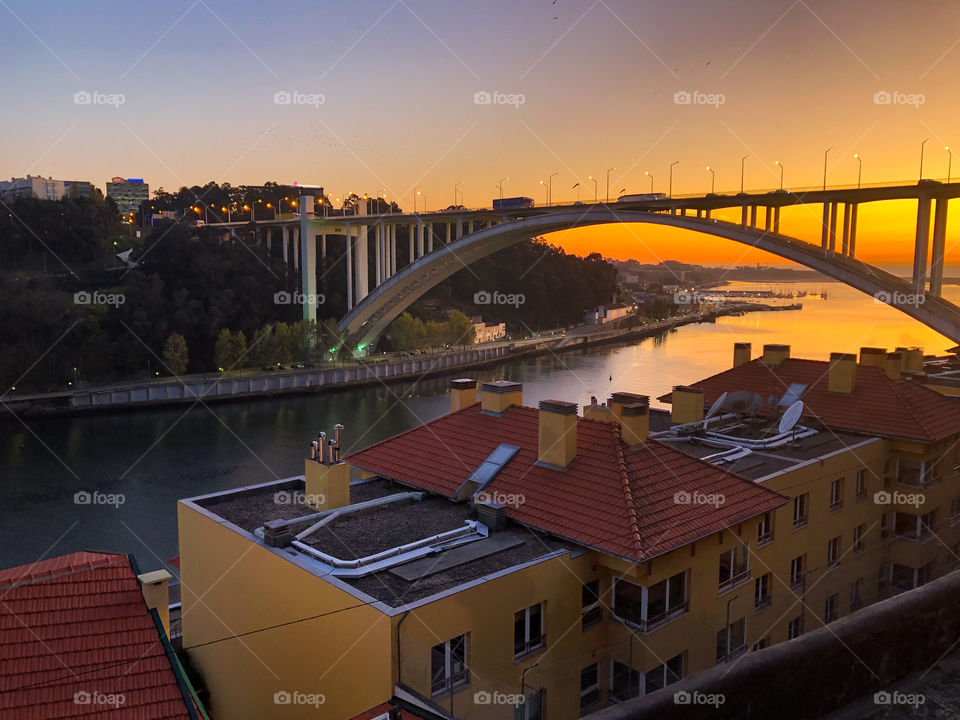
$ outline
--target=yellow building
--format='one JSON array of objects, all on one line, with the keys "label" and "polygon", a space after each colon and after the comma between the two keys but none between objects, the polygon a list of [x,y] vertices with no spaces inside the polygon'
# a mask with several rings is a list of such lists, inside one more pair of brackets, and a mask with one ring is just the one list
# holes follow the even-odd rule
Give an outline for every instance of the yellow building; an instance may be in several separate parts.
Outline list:
[{"label": "yellow building", "polygon": [[208,683],[212,715],[227,718],[308,717],[350,718],[392,699],[429,717],[573,719],[616,701],[655,691],[690,673],[731,660],[752,648],[780,642],[896,591],[916,586],[947,570],[956,535],[945,515],[960,516],[960,497],[953,499],[954,456],[944,457],[960,432],[960,404],[901,374],[918,360],[915,352],[836,356],[830,363],[791,359],[786,346],[767,346],[763,358],[750,361],[750,346],[737,347],[734,369],[672,393],[673,412],[650,411],[646,397],[617,392],[602,406],[544,400],[537,409],[522,406],[522,386],[504,381],[483,384],[478,402],[475,380],[451,382],[451,413],[340,460],[338,443],[305,462],[305,476],[180,501],[179,509],[184,646]]}]

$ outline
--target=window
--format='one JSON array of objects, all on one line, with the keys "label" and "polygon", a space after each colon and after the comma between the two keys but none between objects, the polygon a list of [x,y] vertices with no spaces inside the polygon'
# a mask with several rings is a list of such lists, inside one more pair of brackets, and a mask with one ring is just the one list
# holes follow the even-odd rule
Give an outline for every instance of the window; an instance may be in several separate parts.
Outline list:
[{"label": "window", "polygon": [[893,526],[895,536],[900,539],[917,540],[925,538],[936,529],[937,512],[934,510],[928,513],[919,516],[898,511],[894,513]]},{"label": "window", "polygon": [[864,551],[864,543],[863,538],[866,528],[865,524],[860,524],[853,529],[853,545],[852,549],[853,555],[858,555]]},{"label": "window", "polygon": [[802,586],[804,582],[806,561],[806,555],[802,555],[795,558],[791,561],[790,577],[791,589],[797,589]]},{"label": "window", "polygon": [[543,713],[546,691],[545,687],[537,689],[527,690],[524,694],[524,701],[520,704],[514,706],[514,711],[513,716],[514,720],[543,720],[544,712]]},{"label": "window", "polygon": [[939,464],[935,461],[922,461],[900,457],[897,461],[897,482],[902,485],[918,488],[923,488],[937,483],[940,479]]},{"label": "window", "polygon": [[772,541],[772,512],[766,512],[761,517],[757,530],[757,541],[758,547],[766,544]]},{"label": "window", "polygon": [[830,491],[830,511],[833,512],[839,511],[842,507],[843,503],[843,478],[839,478],[831,482]]},{"label": "window", "polygon": [[958,446],[955,451],[954,460],[954,471],[960,471],[960,446]]},{"label": "window", "polygon": [[837,619],[839,606],[839,594],[834,594],[826,598],[824,614],[824,623],[830,623]]},{"label": "window", "polygon": [[796,638],[803,634],[804,622],[803,616],[801,614],[788,622],[788,640]]},{"label": "window", "polygon": [[768,636],[762,638],[756,642],[754,644],[751,649],[752,651],[756,651],[764,649],[770,645],[769,638]]},{"label": "window", "polygon": [[599,702],[601,698],[601,693],[599,683],[599,679],[598,664],[593,664],[581,670],[580,677],[580,708],[581,714]]},{"label": "window", "polygon": [[951,523],[955,523],[960,520],[960,495],[953,497],[951,504],[951,509],[950,513]]},{"label": "window", "polygon": [[861,577],[851,584],[850,597],[850,610],[852,612],[863,606],[862,592],[863,581]]},{"label": "window", "polygon": [[755,609],[761,609],[766,607],[771,604],[770,587],[770,582],[771,576],[769,572],[755,579]]},{"label": "window", "polygon": [[881,540],[889,538],[890,529],[889,522],[889,514],[885,512],[881,514],[880,524],[881,532],[880,536]]},{"label": "window", "polygon": [[833,567],[839,564],[841,544],[841,535],[833,538],[828,542],[827,557],[827,562],[828,566]]},{"label": "window", "polygon": [[687,612],[687,572],[681,572],[648,588],[644,588],[619,578],[614,581],[613,613],[616,617],[647,632]]},{"label": "window", "polygon": [[719,587],[721,591],[731,588],[743,581],[749,579],[749,569],[747,547],[741,546],[722,553],[719,562]]},{"label": "window", "polygon": [[469,685],[469,672],[466,660],[466,654],[467,636],[464,634],[434,646],[431,651],[431,691],[433,695],[443,694]]},{"label": "window", "polygon": [[543,604],[539,603],[515,613],[514,630],[514,654],[515,660],[542,650],[545,644],[545,637],[543,629]]},{"label": "window", "polygon": [[725,628],[721,629],[717,634],[716,659],[717,663],[725,662],[735,657],[741,653],[746,649],[746,630],[745,617],[735,621]]},{"label": "window", "polygon": [[805,493],[794,498],[794,502],[793,506],[794,510],[794,528],[798,529],[806,526],[808,519],[807,505],[809,493]]},{"label": "window", "polygon": [[640,672],[629,666],[613,660],[611,666],[610,702],[619,702],[637,697],[641,694],[641,687]]},{"label": "window", "polygon": [[603,616],[603,610],[599,596],[599,580],[592,580],[582,586],[581,601],[582,610],[581,621],[582,632],[600,622]]},{"label": "window", "polygon": [[653,668],[644,675],[644,686],[643,693],[648,694],[674,683],[682,679],[684,673],[685,659],[685,653],[680,653],[664,663]]},{"label": "window", "polygon": [[861,501],[867,499],[866,476],[866,469],[857,470],[856,481],[856,500]]}]

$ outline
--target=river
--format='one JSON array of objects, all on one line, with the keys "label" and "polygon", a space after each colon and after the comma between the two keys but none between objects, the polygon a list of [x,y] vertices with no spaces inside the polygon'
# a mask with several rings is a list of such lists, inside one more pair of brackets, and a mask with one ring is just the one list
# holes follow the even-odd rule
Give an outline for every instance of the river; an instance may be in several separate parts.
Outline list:
[{"label": "river", "polygon": [[[301,474],[307,446],[320,430],[330,432],[337,421],[345,425],[344,444],[347,454],[436,417],[447,410],[446,379],[436,378],[416,383],[370,386],[303,396],[285,396],[225,403],[19,421],[8,416],[0,424],[0,568],[85,549],[134,553],[143,571],[159,568],[177,554],[176,499]],[[860,346],[921,345],[929,353],[941,353],[954,343],[874,300],[838,283],[751,285],[737,283],[727,288],[826,291],[827,299],[807,295],[802,311],[761,312],[720,319],[716,324],[691,325],[629,346],[611,346],[515,361],[473,373],[479,380],[503,378],[523,382],[525,405],[551,398],[587,403],[591,395],[603,397],[614,390],[656,395],[730,367],[734,341],[751,341],[756,356],[764,343],[789,343],[795,356],[826,358],[830,352],[856,352]],[[83,493],[99,493],[109,504],[82,504]],[[960,303],[960,287],[945,288],[946,298]]]}]

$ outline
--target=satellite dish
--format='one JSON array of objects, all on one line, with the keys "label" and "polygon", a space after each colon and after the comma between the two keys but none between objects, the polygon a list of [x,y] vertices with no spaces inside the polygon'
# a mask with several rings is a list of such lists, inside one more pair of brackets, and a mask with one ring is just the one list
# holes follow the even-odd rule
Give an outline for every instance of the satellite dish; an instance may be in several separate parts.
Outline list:
[{"label": "satellite dish", "polygon": [[718,412],[723,405],[726,400],[727,396],[727,392],[723,392],[715,401],[711,406],[705,416],[704,420],[710,419],[712,417]]},{"label": "satellite dish", "polygon": [[781,434],[791,431],[799,420],[803,411],[803,401],[797,400],[786,410],[781,418],[778,429]]},{"label": "satellite dish", "polygon": [[767,399],[767,405],[771,408],[775,407],[777,400],[776,396],[772,395],[770,395]]},{"label": "satellite dish", "polygon": [[763,396],[758,393],[754,393],[753,400],[750,407],[749,411],[752,416],[756,417],[764,407],[764,401]]},{"label": "satellite dish", "polygon": [[745,411],[751,404],[753,400],[753,392],[746,390],[739,390],[728,394],[724,407],[724,409],[732,412],[739,413]]}]

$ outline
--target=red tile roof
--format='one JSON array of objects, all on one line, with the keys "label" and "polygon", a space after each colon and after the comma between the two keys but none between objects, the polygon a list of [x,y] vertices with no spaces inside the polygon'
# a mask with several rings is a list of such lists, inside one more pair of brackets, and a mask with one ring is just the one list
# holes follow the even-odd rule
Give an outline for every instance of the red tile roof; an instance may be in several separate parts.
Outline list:
[{"label": "red tile roof", "polygon": [[[784,504],[785,497],[742,477],[702,461],[653,439],[632,450],[620,441],[618,424],[578,417],[576,457],[565,471],[538,466],[538,410],[513,405],[499,417],[484,413],[478,403],[348,456],[351,465],[403,483],[450,497],[501,442],[520,447],[517,453],[485,488],[486,492],[514,496],[519,502],[507,509],[509,517],[520,523],[620,557],[641,562]],[[726,501],[721,507],[674,503],[675,492],[724,494]]]},{"label": "red tile roof", "polygon": [[[789,358],[776,367],[767,366],[759,358],[699,381],[690,386],[704,390],[704,403],[709,406],[725,391],[748,390],[767,396],[774,395],[779,398],[792,383],[804,383],[809,387],[801,397],[805,406],[805,413],[818,419],[831,429],[849,431],[883,437],[902,438],[930,443],[938,441],[960,432],[960,402],[908,379],[891,380],[881,368],[858,365],[854,392],[849,395],[828,392],[828,361]],[[670,402],[670,394],[659,399]]]},{"label": "red tile roof", "polygon": [[[190,717],[156,625],[144,601],[134,568],[127,555],[81,552],[0,571],[0,718],[48,720],[64,718],[115,718],[119,720],[146,720]],[[123,702],[108,702],[111,696]]]}]

